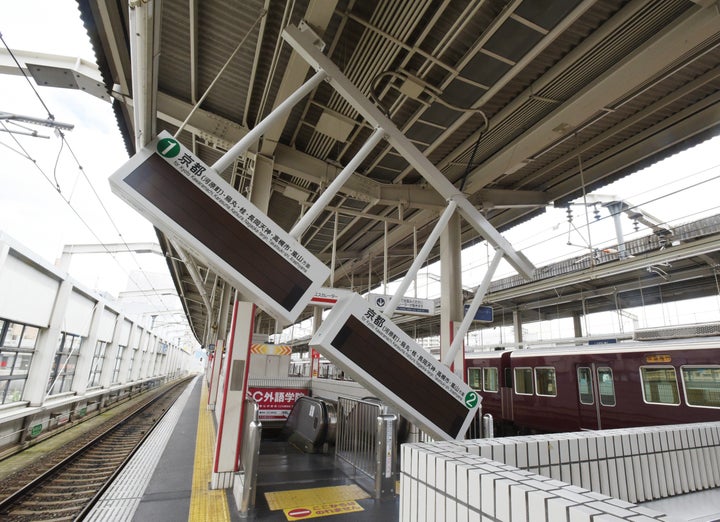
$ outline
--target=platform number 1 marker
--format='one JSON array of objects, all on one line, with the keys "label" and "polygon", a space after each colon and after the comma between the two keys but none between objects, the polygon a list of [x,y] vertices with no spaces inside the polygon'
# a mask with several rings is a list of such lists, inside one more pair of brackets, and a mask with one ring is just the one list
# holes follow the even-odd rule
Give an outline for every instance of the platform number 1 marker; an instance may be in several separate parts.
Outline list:
[{"label": "platform number 1 marker", "polygon": [[160,155],[166,158],[173,158],[177,156],[180,152],[181,148],[179,143],[175,139],[169,138],[165,138],[158,141],[157,146],[157,150]]}]

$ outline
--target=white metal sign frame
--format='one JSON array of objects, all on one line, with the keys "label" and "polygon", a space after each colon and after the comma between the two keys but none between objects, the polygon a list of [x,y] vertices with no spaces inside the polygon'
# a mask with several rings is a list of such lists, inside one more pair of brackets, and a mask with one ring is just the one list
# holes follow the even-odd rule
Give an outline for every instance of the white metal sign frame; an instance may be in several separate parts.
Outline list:
[{"label": "white metal sign frame", "polygon": [[[271,315],[287,323],[296,320],[329,275],[329,268],[218,175],[214,169],[208,166],[166,132],[162,132],[109,178],[112,190],[137,210],[160,230],[186,247],[196,257],[211,266],[230,283],[253,296],[257,300],[257,304]],[[262,284],[257,283],[261,278],[249,276],[228,261],[226,254],[243,250],[245,258],[258,255],[256,271],[269,270],[274,264],[278,273],[264,275],[265,280],[282,276],[303,281],[287,298],[280,299]],[[183,215],[183,225],[170,216],[156,194],[176,189],[175,185],[184,185],[186,191],[193,191],[188,198],[197,208],[174,210],[176,216]],[[245,237],[259,246],[273,260],[261,259],[263,253],[248,251],[253,248],[247,244],[233,244],[232,228],[246,232]],[[157,171],[164,171],[162,180],[158,179],[157,186],[150,189],[139,189],[140,177],[160,176]],[[198,227],[202,233],[188,231],[188,227]],[[208,246],[210,238],[216,248]],[[222,243],[222,250],[216,247]],[[163,162],[171,167],[163,167]],[[147,195],[154,190],[152,197]]]},{"label": "white metal sign frame", "polygon": [[459,377],[418,344],[382,313],[356,293],[336,305],[310,341],[310,346],[326,356],[368,390],[395,407],[405,416],[433,437],[445,440],[462,439],[479,408],[481,398]]}]

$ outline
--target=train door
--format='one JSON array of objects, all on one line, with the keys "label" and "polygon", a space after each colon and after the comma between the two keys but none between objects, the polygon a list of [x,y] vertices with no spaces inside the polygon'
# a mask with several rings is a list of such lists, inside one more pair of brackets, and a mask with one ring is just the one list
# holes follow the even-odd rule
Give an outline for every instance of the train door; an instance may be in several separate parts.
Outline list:
[{"label": "train door", "polygon": [[596,376],[596,366],[593,362],[589,364],[576,364],[577,397],[579,429],[601,429],[602,425],[600,412],[599,393]]},{"label": "train door", "polygon": [[514,421],[512,398],[513,383],[512,378],[511,357],[511,352],[506,352],[501,355],[500,362],[500,372],[502,383],[500,390],[501,396],[502,419],[509,421]]}]

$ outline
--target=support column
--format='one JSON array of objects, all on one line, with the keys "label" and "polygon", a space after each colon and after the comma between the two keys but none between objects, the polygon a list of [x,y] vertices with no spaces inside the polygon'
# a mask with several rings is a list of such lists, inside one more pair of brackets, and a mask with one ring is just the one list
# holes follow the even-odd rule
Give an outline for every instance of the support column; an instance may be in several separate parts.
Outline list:
[{"label": "support column", "polygon": [[242,429],[245,404],[244,400],[247,389],[250,349],[254,327],[255,304],[246,302],[236,301],[234,306],[232,324],[229,336],[224,365],[222,395],[218,401],[218,426],[211,482],[211,489],[224,489],[232,486],[234,473],[239,471],[239,459],[242,440]]},{"label": "support column", "polygon": [[[250,347],[254,331],[255,303],[244,301],[245,297],[240,296],[235,301],[225,359],[221,391],[217,398],[217,409],[218,427],[211,483],[211,489],[221,489],[233,486],[234,474],[239,471],[239,463],[242,446],[243,420],[250,362]],[[267,213],[272,186],[273,160],[257,154],[253,174],[250,201],[263,212]]]},{"label": "support column", "polygon": [[120,314],[116,316],[115,325],[111,342],[106,347],[100,379],[99,383],[102,388],[107,389],[112,385],[112,378],[118,353],[121,333],[124,322],[124,314]]},{"label": "support column", "polygon": [[218,340],[215,346],[214,350],[209,383],[208,410],[214,411],[217,403],[219,393],[218,393],[220,385],[221,369],[224,362],[224,353],[225,349],[223,340]]},{"label": "support column", "polygon": [[[461,244],[460,219],[459,215],[453,215],[450,219],[446,228],[440,236],[440,257],[441,279],[440,344],[441,360],[443,360],[445,353],[449,350],[456,331],[456,326],[462,322],[463,314],[461,266]],[[463,376],[464,347],[457,354],[450,366],[457,375]]]},{"label": "support column", "polygon": [[582,324],[581,319],[583,315],[579,312],[573,312],[572,319],[573,319],[574,335],[576,338],[583,337]]},{"label": "support column", "polygon": [[523,337],[522,330],[522,322],[520,316],[519,310],[514,310],[513,313],[514,340],[517,344],[517,348],[522,348]]},{"label": "support column", "polygon": [[29,401],[31,407],[43,405],[53,363],[58,347],[58,338],[61,332],[73,286],[68,280],[60,281],[48,328],[40,331],[30,367],[23,396],[23,400]]},{"label": "support column", "polygon": [[[222,392],[223,370],[225,363],[227,348],[226,338],[228,340],[227,321],[231,301],[234,293],[228,285],[224,284],[221,297],[220,296],[221,303],[217,321],[215,348],[209,386],[208,409],[214,412],[217,402],[222,400]],[[218,420],[216,413],[216,422]]]},{"label": "support column", "polygon": [[91,366],[98,340],[99,327],[105,308],[102,303],[97,302],[94,308],[87,338],[82,343],[79,351],[76,368],[76,375],[86,376],[86,378],[73,379],[71,390],[75,392],[79,396],[83,396],[87,390],[88,382],[87,376],[90,374]]}]

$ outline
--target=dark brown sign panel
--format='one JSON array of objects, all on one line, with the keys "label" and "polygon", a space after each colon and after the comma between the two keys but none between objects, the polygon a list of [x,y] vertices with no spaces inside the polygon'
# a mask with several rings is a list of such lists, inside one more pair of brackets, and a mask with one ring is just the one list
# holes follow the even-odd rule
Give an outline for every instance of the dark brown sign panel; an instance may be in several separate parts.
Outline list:
[{"label": "dark brown sign panel", "polygon": [[355,294],[340,301],[333,309],[311,340],[309,345],[317,350],[376,395],[396,408],[403,415],[434,437],[444,439],[457,439],[463,437],[479,406],[479,396],[458,377],[395,325],[391,320],[372,307],[359,295]]},{"label": "dark brown sign panel", "polygon": [[186,230],[207,247],[285,308],[291,310],[313,282],[299,271],[287,269],[287,262],[256,236],[206,195],[201,192],[188,180],[178,175],[174,168],[159,156],[153,154],[125,178],[125,182]]},{"label": "dark brown sign panel", "polygon": [[214,170],[203,163],[168,133],[164,132],[134,156],[110,178],[111,188],[163,232],[210,266],[234,286],[254,296],[257,304],[276,317],[291,323],[297,318],[329,275],[329,269],[298,242],[220,177]]}]

